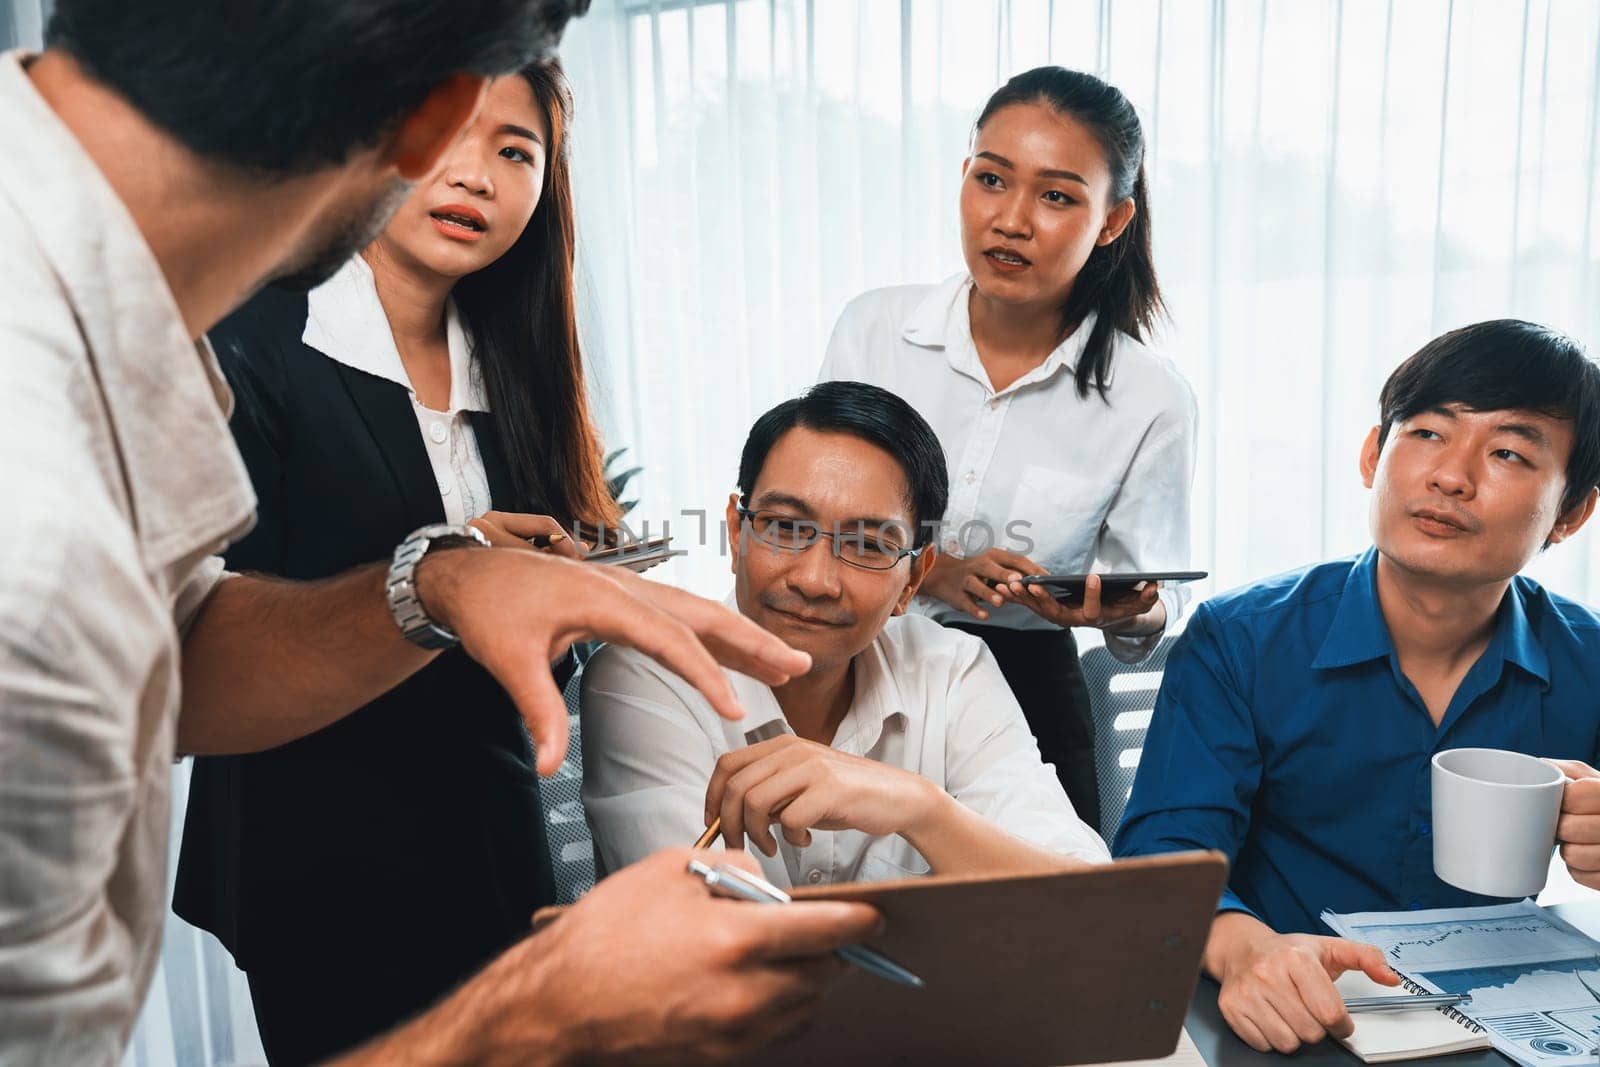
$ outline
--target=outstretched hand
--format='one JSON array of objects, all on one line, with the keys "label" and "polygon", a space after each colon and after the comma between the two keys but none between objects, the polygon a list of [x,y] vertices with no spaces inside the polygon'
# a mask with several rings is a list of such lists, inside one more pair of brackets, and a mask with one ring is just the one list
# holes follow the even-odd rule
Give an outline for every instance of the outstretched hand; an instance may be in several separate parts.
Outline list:
[{"label": "outstretched hand", "polygon": [[1361,970],[1379,984],[1395,986],[1401,981],[1377,947],[1341,938],[1300,934],[1278,934],[1241,912],[1219,915],[1211,939],[1226,938],[1230,922],[1244,933],[1232,949],[1222,951],[1220,1010],[1234,1032],[1257,1051],[1291,1053],[1304,1044],[1315,1044],[1328,1036],[1349,1037],[1355,1026],[1333,981],[1347,970]]},{"label": "outstretched hand", "polygon": [[514,699],[535,743],[540,774],[553,774],[564,758],[568,735],[568,712],[548,666],[574,642],[594,639],[638,649],[689,681],[722,717],[738,720],[743,714],[722,666],[747,674],[768,685],[778,685],[810,669],[810,658],[728,607],[617,568],[588,565],[539,552],[502,549],[461,548],[429,554],[418,567],[418,593],[430,615],[459,636],[463,649],[487,669]]}]

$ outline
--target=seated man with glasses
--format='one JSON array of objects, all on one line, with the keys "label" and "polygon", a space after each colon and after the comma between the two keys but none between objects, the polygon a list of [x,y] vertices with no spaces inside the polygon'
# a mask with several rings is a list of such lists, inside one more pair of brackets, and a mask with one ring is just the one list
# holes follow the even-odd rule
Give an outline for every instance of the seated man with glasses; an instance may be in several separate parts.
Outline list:
[{"label": "seated man with glasses", "polygon": [[720,718],[691,686],[632,649],[606,647],[591,660],[583,676],[584,801],[603,862],[613,871],[666,845],[687,846],[716,818],[729,848],[753,841],[766,877],[778,885],[902,878],[910,875],[1055,869],[1109,858],[1101,838],[1078,818],[1051,768],[1045,764],[1015,698],[981,640],[904,611],[929,569],[948,491],[946,460],[934,431],[904,400],[875,386],[833,380],[776,407],[758,419],[745,445],[727,515],[737,609],[812,658],[812,671],[777,688],[728,672],[747,717],[735,723]]}]

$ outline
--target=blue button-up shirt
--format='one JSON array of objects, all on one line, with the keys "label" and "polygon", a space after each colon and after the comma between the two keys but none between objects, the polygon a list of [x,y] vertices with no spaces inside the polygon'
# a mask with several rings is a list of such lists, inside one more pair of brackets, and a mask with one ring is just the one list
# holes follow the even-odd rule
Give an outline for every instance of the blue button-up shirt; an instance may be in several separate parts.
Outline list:
[{"label": "blue button-up shirt", "polygon": [[1279,932],[1325,932],[1318,913],[1446,907],[1494,902],[1444,884],[1432,869],[1430,759],[1438,750],[1485,746],[1593,763],[1600,738],[1600,616],[1521,577],[1514,579],[1499,610],[1493,639],[1465,676],[1437,728],[1413,685],[1403,675],[1377,598],[1375,549],[1355,558],[1321,564],[1214,598],[1199,607],[1170,654],[1131,797],[1113,849],[1118,856],[1217,848],[1234,862],[1221,910],[1249,910]]}]

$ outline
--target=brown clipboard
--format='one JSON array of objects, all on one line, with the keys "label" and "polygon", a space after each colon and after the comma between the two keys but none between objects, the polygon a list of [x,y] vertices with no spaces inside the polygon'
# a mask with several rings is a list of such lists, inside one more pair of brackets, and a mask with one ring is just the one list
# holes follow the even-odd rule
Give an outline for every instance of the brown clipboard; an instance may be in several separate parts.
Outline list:
[{"label": "brown clipboard", "polygon": [[[829,990],[817,1018],[805,1030],[740,1061],[750,1067],[876,1067],[880,1065],[1050,1067],[1162,1058],[1175,1051],[1199,973],[1201,953],[1225,882],[1228,863],[1215,851],[1180,853],[1126,860],[1058,873],[984,877],[934,876],[899,881],[808,886],[789,890],[794,900],[863,900],[885,915],[886,932],[869,943],[925,980],[922,990],[899,986],[851,966]],[[565,907],[548,907],[533,916],[535,932],[557,919]]]},{"label": "brown clipboard", "polygon": [[1003,1065],[1010,1067],[1049,1067],[1165,1057],[1176,1049],[1209,929],[1226,878],[1227,860],[1218,852],[1190,852],[1143,858],[1054,874],[975,878],[949,877],[795,888],[793,898],[871,902],[886,916],[886,932],[870,944],[925,979],[925,988],[912,990],[851,967],[827,992],[819,1016],[805,1031],[740,1061],[753,1067]]}]

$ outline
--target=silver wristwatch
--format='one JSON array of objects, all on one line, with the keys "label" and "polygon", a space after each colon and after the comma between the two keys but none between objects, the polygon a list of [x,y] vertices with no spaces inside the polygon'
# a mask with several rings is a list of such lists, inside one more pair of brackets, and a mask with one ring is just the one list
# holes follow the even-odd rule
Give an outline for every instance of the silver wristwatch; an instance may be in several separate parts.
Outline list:
[{"label": "silver wristwatch", "polygon": [[387,578],[386,595],[392,617],[406,639],[419,647],[432,650],[454,647],[460,643],[457,635],[434,621],[428,614],[417,593],[414,577],[415,568],[431,547],[442,544],[474,544],[489,548],[489,542],[479,530],[472,526],[449,524],[432,524],[415,530],[396,548]]}]

